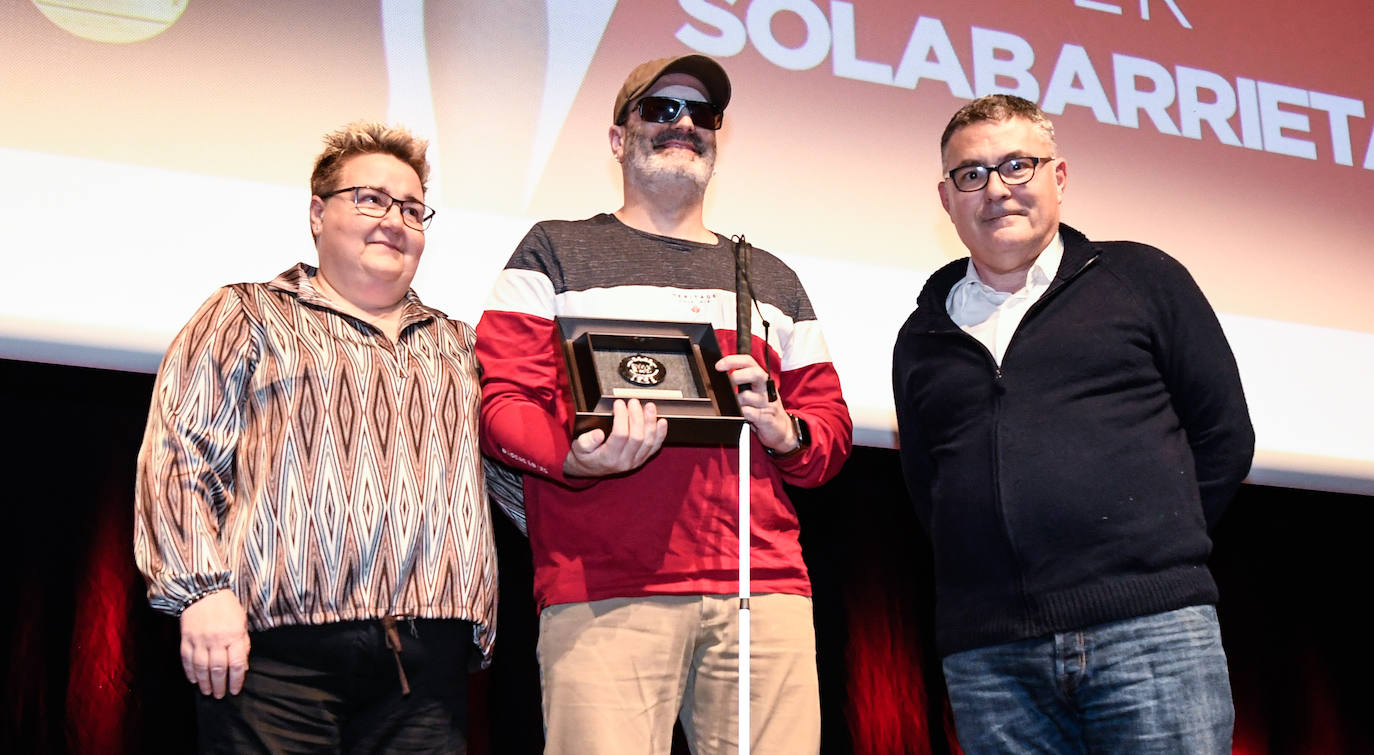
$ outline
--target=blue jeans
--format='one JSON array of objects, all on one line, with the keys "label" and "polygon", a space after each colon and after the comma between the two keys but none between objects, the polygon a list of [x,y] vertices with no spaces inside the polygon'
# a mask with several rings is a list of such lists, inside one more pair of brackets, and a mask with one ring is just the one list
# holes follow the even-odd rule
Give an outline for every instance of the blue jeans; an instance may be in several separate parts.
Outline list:
[{"label": "blue jeans", "polygon": [[1082,630],[957,653],[944,658],[943,667],[960,743],[966,755],[989,753],[1209,753],[1230,755],[1234,716],[1226,661],[1214,606],[1203,605],[1089,627]]}]

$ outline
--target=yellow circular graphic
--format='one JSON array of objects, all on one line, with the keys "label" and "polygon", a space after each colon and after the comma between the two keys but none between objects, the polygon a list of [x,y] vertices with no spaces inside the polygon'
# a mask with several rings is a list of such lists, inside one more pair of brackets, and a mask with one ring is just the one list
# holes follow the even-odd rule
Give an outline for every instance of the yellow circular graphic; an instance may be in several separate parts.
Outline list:
[{"label": "yellow circular graphic", "polygon": [[111,43],[132,43],[150,38],[164,31],[177,21],[189,4],[189,0],[32,0],[34,5],[52,22],[66,31],[79,37],[93,41]]}]

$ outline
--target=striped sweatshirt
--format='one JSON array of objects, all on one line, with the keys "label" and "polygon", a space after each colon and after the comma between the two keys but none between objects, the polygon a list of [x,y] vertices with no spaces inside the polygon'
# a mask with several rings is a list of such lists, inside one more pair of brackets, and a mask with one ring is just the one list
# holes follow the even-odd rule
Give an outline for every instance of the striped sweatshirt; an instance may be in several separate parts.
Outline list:
[{"label": "striped sweatshirt", "polygon": [[[730,241],[720,236],[710,245],[653,235],[626,226],[610,214],[602,214],[585,221],[543,221],[532,228],[500,274],[478,327],[478,354],[483,367],[482,439],[484,451],[526,474],[524,487],[538,606],[620,597],[732,593],[738,588],[738,453],[734,445],[669,446],[630,474],[593,480],[564,477],[561,467],[570,447],[574,412],[554,317],[563,316],[709,323],[728,354],[735,340],[734,266]],[[754,593],[811,594],[800,550],[797,517],[782,485],[817,486],[835,475],[852,449],[852,423],[816,316],[796,274],[773,255],[755,249],[751,274],[759,307],[752,324],[754,358],[775,374],[783,407],[807,421],[813,442],[804,452],[785,458],[768,457],[755,437],[751,454],[751,562]],[[770,323],[767,343],[762,339],[764,318]]]}]

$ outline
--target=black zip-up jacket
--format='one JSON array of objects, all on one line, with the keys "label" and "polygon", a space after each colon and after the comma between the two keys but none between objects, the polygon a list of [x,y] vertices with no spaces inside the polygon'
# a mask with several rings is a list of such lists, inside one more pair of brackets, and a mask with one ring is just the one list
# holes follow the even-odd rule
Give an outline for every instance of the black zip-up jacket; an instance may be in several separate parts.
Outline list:
[{"label": "black zip-up jacket", "polygon": [[942,655],[1217,601],[1217,587],[1205,564],[1211,548],[1209,533],[1250,468],[1255,440],[1237,368],[1214,311],[1183,266],[1157,248],[1129,242],[1091,242],[1073,228],[1059,226],[1065,247],[1060,267],[1048,290],[1027,312],[1010,341],[1000,368],[985,346],[954,324],[945,307],[947,293],[966,273],[967,257],[932,274],[897,339],[893,357],[894,388],[903,470],[919,518],[933,541],[937,595],[937,648]]}]

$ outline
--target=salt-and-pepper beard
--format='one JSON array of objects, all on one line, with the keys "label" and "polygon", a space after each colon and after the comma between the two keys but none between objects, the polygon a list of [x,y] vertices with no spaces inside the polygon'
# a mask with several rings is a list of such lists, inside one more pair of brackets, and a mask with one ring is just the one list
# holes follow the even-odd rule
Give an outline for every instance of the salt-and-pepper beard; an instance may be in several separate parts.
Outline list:
[{"label": "salt-and-pepper beard", "polygon": [[625,161],[641,185],[690,183],[698,193],[704,193],[713,172],[716,153],[714,143],[704,140],[690,130],[666,129],[659,133],[657,139],[660,143],[672,140],[686,140],[696,146],[698,159],[685,161],[676,156],[668,156],[660,152],[641,124],[631,122],[626,125],[625,138]]}]

